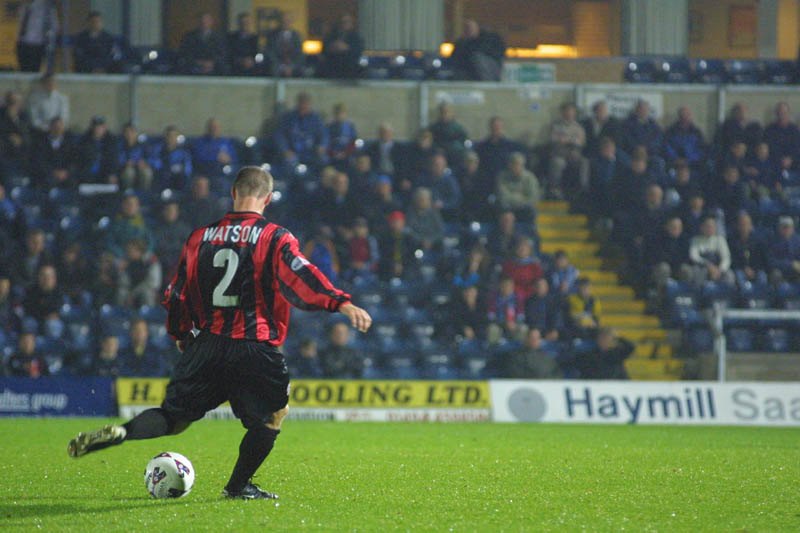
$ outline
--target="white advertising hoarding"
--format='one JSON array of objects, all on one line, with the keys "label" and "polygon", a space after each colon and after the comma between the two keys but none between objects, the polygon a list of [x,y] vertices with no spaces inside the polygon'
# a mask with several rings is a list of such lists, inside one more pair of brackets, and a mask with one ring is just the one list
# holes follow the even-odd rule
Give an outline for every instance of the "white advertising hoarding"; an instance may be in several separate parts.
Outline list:
[{"label": "white advertising hoarding", "polygon": [[663,94],[655,92],[645,92],[631,91],[587,89],[583,94],[583,100],[582,105],[584,110],[589,113],[593,105],[599,101],[606,101],[611,115],[620,119],[624,119],[628,117],[634,108],[638,100],[644,100],[649,104],[652,117],[658,120],[663,117]]},{"label": "white advertising hoarding", "polygon": [[525,422],[653,424],[744,425],[763,426],[800,426],[800,383],[746,383],[691,382],[566,381],[491,380],[492,419],[497,422]]}]

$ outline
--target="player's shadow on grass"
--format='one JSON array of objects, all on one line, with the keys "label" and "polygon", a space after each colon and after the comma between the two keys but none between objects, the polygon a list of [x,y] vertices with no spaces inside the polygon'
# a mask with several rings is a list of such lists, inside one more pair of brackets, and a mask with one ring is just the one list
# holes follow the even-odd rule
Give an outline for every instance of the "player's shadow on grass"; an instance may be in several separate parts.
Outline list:
[{"label": "player's shadow on grass", "polygon": [[134,510],[138,508],[168,505],[171,503],[183,505],[196,502],[175,499],[157,502],[147,499],[136,499],[126,498],[117,500],[120,502],[106,505],[97,505],[74,503],[48,503],[26,500],[17,500],[17,504],[0,503],[0,525],[22,519],[50,516],[66,515],[80,513],[104,513],[118,511]]}]

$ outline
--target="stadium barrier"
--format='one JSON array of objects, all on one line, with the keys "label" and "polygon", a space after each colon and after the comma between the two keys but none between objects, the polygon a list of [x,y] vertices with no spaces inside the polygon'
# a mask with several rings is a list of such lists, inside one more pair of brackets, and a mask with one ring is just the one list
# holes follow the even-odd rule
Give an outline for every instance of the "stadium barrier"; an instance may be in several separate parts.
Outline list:
[{"label": "stadium barrier", "polygon": [[[485,381],[380,381],[358,380],[300,380],[292,380],[290,391],[290,419],[332,420],[341,421],[409,421],[432,422],[488,422],[490,418],[490,403],[489,384]],[[120,417],[131,417],[145,409],[160,405],[165,395],[167,380],[163,378],[117,378],[117,395]],[[234,419],[230,405],[226,403],[206,415],[206,419]]]},{"label": "stadium barrier", "polygon": [[116,412],[113,391],[114,383],[113,379],[96,377],[48,377],[40,378],[2,377],[0,383],[0,416],[113,416]]},{"label": "stadium barrier", "polygon": [[758,383],[748,382],[730,383],[706,382],[555,381],[508,380],[490,380],[492,419],[496,422],[531,422],[643,424],[775,426],[800,426],[800,388],[797,383]]}]

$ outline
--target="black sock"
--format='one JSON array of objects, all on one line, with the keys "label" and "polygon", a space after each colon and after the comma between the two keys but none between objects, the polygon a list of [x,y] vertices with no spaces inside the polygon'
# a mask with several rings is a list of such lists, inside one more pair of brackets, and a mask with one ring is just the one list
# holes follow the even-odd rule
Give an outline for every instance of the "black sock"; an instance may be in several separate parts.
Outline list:
[{"label": "black sock", "polygon": [[241,441],[238,459],[226,488],[229,492],[238,492],[246,485],[272,450],[274,442],[280,431],[271,429],[265,426],[260,425],[249,429]]},{"label": "black sock", "polygon": [[123,425],[127,432],[126,440],[133,440],[148,439],[163,436],[168,434],[172,425],[164,410],[160,408],[153,408],[142,412],[131,420]]}]

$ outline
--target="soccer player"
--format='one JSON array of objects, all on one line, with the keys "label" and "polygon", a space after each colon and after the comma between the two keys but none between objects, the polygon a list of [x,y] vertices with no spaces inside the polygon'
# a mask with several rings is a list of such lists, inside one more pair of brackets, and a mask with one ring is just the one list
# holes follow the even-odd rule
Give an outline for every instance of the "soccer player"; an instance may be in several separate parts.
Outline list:
[{"label": "soccer player", "polygon": [[161,407],[147,410],[123,425],[110,425],[89,433],[81,433],[69,442],[68,453],[74,458],[129,440],[147,439],[180,433],[210,410],[227,400],[247,431],[240,444],[238,459],[230,479],[223,491],[224,497],[240,499],[277,499],[277,495],[262,490],[251,482],[251,478],[270,452],[280,431],[281,422],[288,412],[289,376],[284,357],[277,349],[285,340],[290,314],[290,304],[305,310],[325,310],[344,314],[359,331],[366,332],[372,323],[367,312],[351,303],[349,295],[335,288],[327,278],[299,252],[297,240],[289,231],[266,220],[261,214],[272,198],[273,178],[261,168],[251,166],[240,170],[231,189],[235,209],[219,221],[193,231],[184,247],[177,273],[166,290],[164,304],[168,310],[167,327],[182,355],[174,370]]}]

